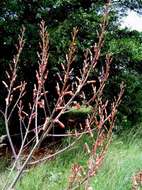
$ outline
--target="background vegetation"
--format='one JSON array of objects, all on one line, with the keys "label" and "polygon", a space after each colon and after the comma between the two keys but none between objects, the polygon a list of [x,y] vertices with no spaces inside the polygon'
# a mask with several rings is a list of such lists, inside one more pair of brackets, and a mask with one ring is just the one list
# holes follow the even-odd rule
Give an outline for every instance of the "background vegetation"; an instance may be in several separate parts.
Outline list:
[{"label": "background vegetation", "polygon": [[[70,42],[70,33],[73,27],[77,26],[79,30],[77,45],[78,47],[78,54],[76,68],[77,73],[82,57],[82,52],[84,49],[93,45],[97,38],[97,30],[99,30],[99,25],[101,21],[101,16],[102,6],[104,2],[91,0],[84,1],[80,0],[79,1],[59,0],[54,1],[50,0],[43,1],[29,0],[9,0],[0,2],[0,50],[1,53],[0,58],[0,77],[1,81],[4,79],[7,66],[12,59],[13,54],[15,51],[15,45],[20,29],[23,24],[26,28],[26,42],[27,40],[21,60],[21,65],[19,69],[19,78],[28,81],[28,88],[27,103],[31,96],[31,92],[30,90],[33,85],[33,81],[35,77],[35,70],[37,67],[37,57],[35,53],[38,49],[38,25],[41,19],[45,19],[48,29],[47,27],[50,37],[50,59],[49,57],[50,73],[47,86],[49,86],[51,93],[51,100],[54,96],[54,92],[51,87],[56,75],[57,71],[60,70],[59,64],[65,61],[65,54],[67,51],[68,46]],[[120,20],[125,15],[128,8],[140,12],[142,6],[141,1],[121,1],[112,1],[112,5],[108,28],[107,29],[105,46],[103,47],[102,57],[100,61],[101,66],[104,62],[104,56],[106,52],[112,52],[114,58],[111,70],[111,78],[108,89],[106,93],[107,96],[116,95],[118,85],[123,79],[127,86],[124,99],[119,111],[119,120],[118,122],[123,129],[133,127],[137,122],[137,124],[141,123],[142,114],[141,107],[142,109],[141,96],[142,92],[141,81],[141,76],[142,68],[141,64],[142,58],[142,34],[135,31],[130,31],[127,29],[120,29]],[[0,106],[2,110],[4,106],[4,89],[2,83],[0,83]]]},{"label": "background vegetation", "polygon": [[[32,96],[32,88],[34,84],[35,72],[38,66],[37,62],[38,58],[35,52],[39,51],[38,46],[39,37],[38,32],[39,24],[42,19],[45,20],[49,34],[50,41],[49,56],[49,68],[50,72],[48,77],[47,86],[50,93],[50,106],[52,107],[55,95],[55,90],[53,89],[54,83],[57,78],[57,74],[60,69],[60,63],[65,64],[65,55],[71,40],[70,35],[73,27],[77,27],[79,31],[76,43],[78,48],[78,52],[73,79],[78,72],[83,58],[83,52],[85,48],[91,48],[93,54],[93,44],[98,38],[97,34],[99,30],[99,25],[102,18],[102,7],[104,3],[100,0],[26,0],[1,0],[0,3],[0,90],[0,109],[4,111],[5,103],[5,91],[2,82],[5,77],[5,71],[8,67],[16,50],[15,46],[21,26],[24,25],[26,29],[25,37],[27,42],[20,60],[20,66],[18,69],[18,80],[25,80],[28,84],[27,93],[25,101],[28,103]],[[117,95],[121,81],[125,81],[126,88],[122,103],[119,108],[115,133],[113,137],[113,141],[104,163],[96,178],[91,181],[91,186],[97,190],[107,189],[114,190],[127,190],[131,189],[131,181],[132,177],[137,171],[141,170],[141,164],[142,160],[141,151],[142,145],[141,141],[142,113],[142,52],[142,33],[140,32],[120,28],[120,24],[122,17],[126,15],[128,9],[134,10],[141,14],[142,4],[141,0],[112,0],[112,5],[109,17],[109,22],[105,36],[105,43],[101,53],[101,58],[97,67],[99,73],[105,61],[105,54],[110,52],[113,56],[113,63],[110,69],[110,79],[107,83],[107,87],[105,91],[105,96],[108,100]],[[44,164],[32,169],[25,177],[21,179],[17,185],[17,190],[52,189],[65,189],[71,166],[74,161],[84,166],[88,158],[82,146],[83,142],[80,142],[74,149],[62,155],[48,163]],[[7,177],[8,173],[5,169],[8,162],[1,161],[0,171],[2,178],[1,177],[0,188]],[[1,115],[0,120],[0,136],[6,133],[3,118]],[[11,128],[17,124],[18,120],[15,113],[13,122],[11,124]],[[90,143],[89,137],[86,137],[81,141],[86,142]],[[17,133],[13,129],[12,133]],[[84,113],[81,113],[82,118]]]}]

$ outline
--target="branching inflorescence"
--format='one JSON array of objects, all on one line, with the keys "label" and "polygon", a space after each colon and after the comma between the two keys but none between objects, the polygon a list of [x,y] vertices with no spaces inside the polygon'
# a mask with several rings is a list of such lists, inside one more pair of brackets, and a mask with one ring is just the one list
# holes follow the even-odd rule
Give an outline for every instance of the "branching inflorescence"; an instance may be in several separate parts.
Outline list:
[{"label": "branching inflorescence", "polygon": [[[33,101],[29,103],[29,107],[28,111],[24,109],[23,97],[26,92],[26,82],[21,82],[17,85],[16,78],[17,80],[17,69],[20,55],[24,45],[24,33],[25,29],[22,30],[22,34],[19,38],[19,43],[17,49],[17,54],[13,60],[13,64],[10,64],[10,71],[6,72],[8,80],[3,82],[7,90],[7,96],[5,100],[5,111],[3,114],[5,119],[5,123],[7,134],[15,161],[13,165],[6,184],[3,190],[8,188],[12,190],[22,173],[25,167],[28,165],[36,164],[46,160],[73,147],[84,134],[90,134],[93,140],[92,147],[85,144],[87,150],[90,157],[88,161],[88,169],[85,171],[79,164],[74,164],[72,170],[68,185],[68,189],[75,189],[84,183],[86,190],[89,186],[89,179],[96,174],[101,165],[110,143],[115,122],[117,110],[124,92],[124,84],[122,83],[120,87],[120,92],[115,100],[110,104],[109,100],[104,100],[103,96],[104,88],[109,76],[110,65],[112,62],[112,58],[110,54],[106,55],[106,60],[99,79],[99,88],[96,88],[96,80],[90,80],[89,78],[90,74],[96,69],[103,45],[108,20],[109,8],[109,2],[106,6],[100,33],[98,43],[95,43],[93,53],[88,49],[85,53],[85,58],[82,67],[75,78],[75,83],[73,86],[70,82],[70,77],[73,73],[77,49],[76,38],[78,33],[78,29],[74,27],[72,34],[72,40],[66,58],[66,64],[61,64],[63,76],[58,72],[58,80],[56,83],[56,89],[58,97],[52,110],[48,101],[48,92],[45,87],[46,82],[48,79],[48,75],[49,39],[44,20],[40,23],[40,38],[41,36],[40,51],[38,54],[38,69],[36,72],[36,79],[33,90]],[[83,101],[82,105],[77,102],[73,109],[79,111],[82,106],[86,107],[91,107],[91,112],[89,112],[85,118],[85,122],[77,124],[81,126],[81,130],[75,129],[69,132],[65,129],[65,134],[58,135],[60,136],[73,137],[73,141],[66,146],[51,155],[48,155],[38,160],[31,160],[32,156],[39,148],[44,140],[49,136],[57,135],[51,132],[55,126],[66,129],[68,127],[60,118],[69,111],[78,95],[82,97],[87,101]],[[9,130],[9,121],[15,109],[18,109],[20,134],[22,141],[18,152],[15,150]],[[88,85],[90,85],[92,89],[91,97],[88,99],[83,88]],[[24,151],[27,147],[30,151],[26,158],[21,162],[21,158]],[[42,120],[43,122],[39,122],[39,110],[43,110],[44,115]],[[17,174],[14,179],[11,179],[11,174],[14,169],[17,169]],[[32,130],[34,133],[32,139],[28,140],[28,135]],[[95,130],[97,134],[97,137],[93,135]],[[22,128],[24,125],[24,133]],[[108,109],[108,104],[109,106],[109,112]]]}]

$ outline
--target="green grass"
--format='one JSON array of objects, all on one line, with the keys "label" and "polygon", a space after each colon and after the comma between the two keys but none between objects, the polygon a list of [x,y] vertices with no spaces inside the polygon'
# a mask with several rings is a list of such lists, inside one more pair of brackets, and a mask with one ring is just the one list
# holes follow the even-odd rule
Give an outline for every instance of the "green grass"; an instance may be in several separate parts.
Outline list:
[{"label": "green grass", "polygon": [[91,106],[85,107],[87,106],[81,106],[79,109],[75,108],[70,108],[64,115],[68,118],[72,119],[73,118],[77,118],[75,119],[82,117],[82,118],[85,117],[92,112],[92,107]]},{"label": "green grass", "polygon": [[8,159],[1,158],[0,161],[0,189],[2,189],[3,185],[4,185],[7,178],[8,172],[7,168],[9,163]]},{"label": "green grass", "polygon": [[120,140],[115,140],[117,141],[114,141],[110,148],[104,163],[96,178],[92,181],[93,187],[97,190],[131,190],[131,179],[134,174],[139,171],[142,170],[142,154],[141,152],[142,148],[142,144],[140,140],[134,142],[129,144],[128,145],[124,142]]},{"label": "green grass", "polygon": [[[113,142],[110,147],[104,162],[96,177],[91,179],[91,186],[96,190],[131,190],[131,178],[137,171],[142,170],[142,143],[140,138],[134,138],[133,141],[129,139],[123,138],[114,138]],[[59,156],[59,157],[53,160],[34,168],[24,176],[18,184],[16,190],[65,190],[67,186],[67,180],[71,170],[72,163],[78,163],[84,166],[86,165],[87,155],[84,155],[83,151],[83,144],[84,143],[80,142],[80,146]],[[7,173],[2,169],[1,174],[1,180],[6,178]],[[90,141],[86,137],[83,141]]]}]

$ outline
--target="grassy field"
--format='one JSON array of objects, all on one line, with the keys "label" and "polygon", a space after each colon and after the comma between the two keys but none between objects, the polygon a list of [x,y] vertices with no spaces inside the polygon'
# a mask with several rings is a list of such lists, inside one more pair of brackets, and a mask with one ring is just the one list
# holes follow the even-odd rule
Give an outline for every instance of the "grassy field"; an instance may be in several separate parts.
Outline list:
[{"label": "grassy field", "polygon": [[[140,138],[136,138],[128,140],[125,140],[128,138],[114,138],[113,142],[111,145],[108,152],[103,164],[99,172],[96,177],[91,179],[91,185],[94,190],[131,190],[131,177],[138,171],[142,170],[142,142]],[[16,190],[65,190],[67,186],[68,177],[71,169],[72,163],[78,163],[85,166],[87,158],[87,154],[85,156],[82,150],[82,141],[79,146],[72,150],[65,153],[61,155],[57,158],[30,170],[30,172],[25,175],[17,185]],[[1,168],[0,176],[1,174],[0,190],[5,180],[8,172],[4,170],[4,163],[1,163]],[[89,141],[86,137],[83,141]]]}]

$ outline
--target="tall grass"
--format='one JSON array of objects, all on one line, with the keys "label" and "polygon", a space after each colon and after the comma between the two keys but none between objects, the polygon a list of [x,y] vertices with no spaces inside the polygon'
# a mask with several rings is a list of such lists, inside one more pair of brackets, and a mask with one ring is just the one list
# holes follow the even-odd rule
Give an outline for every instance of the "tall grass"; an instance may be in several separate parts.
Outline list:
[{"label": "tall grass", "polygon": [[[142,144],[141,139],[136,136],[132,137],[127,137],[127,133],[120,138],[114,138],[100,171],[95,178],[92,178],[91,183],[93,189],[98,190],[131,190],[131,179],[134,174],[138,171],[142,169],[142,154],[141,152],[142,148]],[[17,185],[17,190],[65,190],[67,186],[67,180],[69,176],[72,164],[73,163],[78,163],[84,166],[84,168],[88,157],[85,153],[83,149],[83,145],[86,140],[89,144],[89,138],[85,137],[80,143],[77,147],[61,155],[55,159],[46,163],[40,165],[32,169],[21,179]],[[2,168],[1,175],[0,189],[3,182],[7,174]]]},{"label": "tall grass", "polygon": [[132,183],[131,179],[134,174],[139,171],[142,170],[142,156],[141,152],[142,146],[142,142],[137,140],[133,141],[133,143],[127,144],[122,141],[117,139],[118,140],[115,140],[110,148],[104,163],[96,178],[92,181],[93,186],[95,190],[131,190],[131,187]]}]

